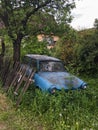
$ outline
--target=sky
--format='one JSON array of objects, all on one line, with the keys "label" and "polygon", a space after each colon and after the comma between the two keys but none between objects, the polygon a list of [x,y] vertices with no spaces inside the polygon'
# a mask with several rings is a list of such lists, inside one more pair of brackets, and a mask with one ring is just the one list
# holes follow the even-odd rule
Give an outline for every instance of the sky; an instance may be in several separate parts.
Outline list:
[{"label": "sky", "polygon": [[81,1],[76,0],[76,8],[72,10],[72,15],[74,18],[71,24],[72,27],[78,30],[80,30],[88,28],[92,28],[94,24],[95,19],[98,18],[98,0],[79,0]]}]

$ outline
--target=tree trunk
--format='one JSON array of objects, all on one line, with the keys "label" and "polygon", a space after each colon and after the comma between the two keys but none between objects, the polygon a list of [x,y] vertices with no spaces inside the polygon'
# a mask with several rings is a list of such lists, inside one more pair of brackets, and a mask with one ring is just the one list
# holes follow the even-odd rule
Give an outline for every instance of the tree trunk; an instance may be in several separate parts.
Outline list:
[{"label": "tree trunk", "polygon": [[13,44],[13,59],[14,63],[21,61],[20,60],[21,48],[21,41],[22,40],[18,39],[14,41]]},{"label": "tree trunk", "polygon": [[5,46],[4,39],[1,39],[1,43],[2,49],[1,53],[4,57],[5,50]]},{"label": "tree trunk", "polygon": [[3,59],[5,51],[5,46],[4,39],[1,39],[1,47],[2,49],[0,55],[0,71],[1,71],[3,64]]}]

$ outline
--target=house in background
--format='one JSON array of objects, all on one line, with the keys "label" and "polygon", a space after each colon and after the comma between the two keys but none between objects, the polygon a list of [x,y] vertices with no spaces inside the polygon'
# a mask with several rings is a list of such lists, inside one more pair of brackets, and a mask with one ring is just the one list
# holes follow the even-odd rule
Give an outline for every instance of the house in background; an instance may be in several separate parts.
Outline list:
[{"label": "house in background", "polygon": [[39,34],[38,36],[37,34],[38,41],[42,42],[40,41],[46,41],[47,43],[47,48],[50,49],[54,48],[54,47],[56,43],[59,39],[59,37],[58,36],[54,36],[52,33],[51,35]]}]

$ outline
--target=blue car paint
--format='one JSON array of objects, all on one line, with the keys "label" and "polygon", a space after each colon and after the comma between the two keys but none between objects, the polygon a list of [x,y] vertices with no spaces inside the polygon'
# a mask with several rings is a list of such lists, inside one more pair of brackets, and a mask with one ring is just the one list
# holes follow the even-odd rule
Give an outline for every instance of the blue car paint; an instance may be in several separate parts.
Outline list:
[{"label": "blue car paint", "polygon": [[42,77],[37,73],[34,75],[35,85],[37,86],[41,89],[43,90],[41,91],[47,91],[50,87],[51,85],[52,87],[52,83],[50,82],[46,79]]},{"label": "blue car paint", "polygon": [[39,72],[37,73],[36,73],[34,77],[35,81],[35,85],[42,89],[44,91],[48,91],[48,90],[53,88],[53,87],[57,89],[57,90],[61,90],[63,87],[65,90],[74,89],[79,89],[82,85],[86,85],[87,84],[80,79],[75,76],[68,74],[70,73],[64,72],[51,72],[53,73],[49,72]]},{"label": "blue car paint", "polygon": [[32,67],[30,67],[32,64],[32,60],[35,60],[36,62],[36,70],[37,70],[34,75],[33,79],[35,84],[35,86],[39,87],[42,91],[49,91],[49,93],[51,89],[52,90],[54,88],[58,90],[61,90],[62,88],[66,90],[72,90],[79,89],[83,88],[84,89],[83,87],[88,85],[82,80],[77,77],[72,75],[64,70],[63,72],[61,68],[61,71],[60,72],[58,71],[55,72],[51,71],[52,72],[48,71],[40,71],[40,62],[43,61],[45,62],[50,61],[50,62],[52,61],[58,63],[56,62],[60,62],[62,63],[59,59],[43,55],[36,55],[30,54],[26,56],[29,57],[31,61],[30,61],[26,63],[28,66],[27,71],[27,75],[29,75],[31,73],[32,69]]}]

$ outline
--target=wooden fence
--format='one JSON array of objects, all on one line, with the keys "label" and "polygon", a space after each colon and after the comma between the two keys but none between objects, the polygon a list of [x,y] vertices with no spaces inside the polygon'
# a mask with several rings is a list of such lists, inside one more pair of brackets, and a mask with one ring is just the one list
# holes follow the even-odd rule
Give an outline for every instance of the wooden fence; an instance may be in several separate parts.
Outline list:
[{"label": "wooden fence", "polygon": [[[12,65],[10,61],[6,64],[6,68],[4,65],[4,69],[3,67],[1,72],[0,70],[0,75],[3,83],[3,87],[5,92],[9,93],[10,90],[12,90],[14,95],[17,96],[16,107],[21,103],[22,99],[23,96],[29,87],[30,85],[33,81],[32,79],[34,75],[35,71],[33,69],[32,71],[28,76],[27,74],[27,70],[28,66],[26,65],[21,65],[18,61],[14,66],[14,68]],[[20,87],[22,86],[21,91],[20,92]],[[23,86],[22,84],[24,82]]]}]

